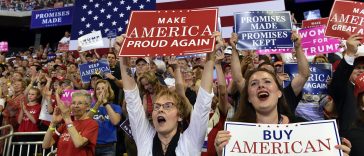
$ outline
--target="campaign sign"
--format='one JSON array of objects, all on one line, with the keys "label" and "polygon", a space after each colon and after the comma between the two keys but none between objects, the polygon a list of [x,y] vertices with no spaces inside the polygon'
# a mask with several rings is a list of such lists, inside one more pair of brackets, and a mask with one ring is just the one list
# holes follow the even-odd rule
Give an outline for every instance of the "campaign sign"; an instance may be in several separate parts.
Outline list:
[{"label": "campaign sign", "polygon": [[[329,63],[318,63],[316,64],[310,64],[310,68],[309,66],[311,72],[310,76],[305,84],[303,89],[302,92],[304,94],[311,94],[315,95],[320,94],[328,94],[328,86],[327,82],[332,76],[332,65]],[[288,74],[290,78],[288,81],[284,81],[283,83],[284,87],[288,86],[290,84],[294,77],[298,75],[298,65],[296,64],[290,63],[288,64],[284,64],[284,72]]]},{"label": "campaign sign", "polygon": [[223,154],[225,156],[260,156],[264,155],[295,156],[343,156],[342,151],[335,148],[335,146],[341,144],[337,128],[336,120],[320,120],[322,121],[296,123],[290,124],[260,124],[236,122],[225,122],[225,130],[230,132],[231,137],[228,144],[224,147]]},{"label": "campaign sign", "polygon": [[235,31],[238,35],[238,39],[237,48],[243,50],[268,49],[278,49],[293,48],[293,43],[291,40],[291,35],[292,25],[290,13],[286,11],[250,11],[252,12],[238,13],[234,13],[234,17],[235,25],[234,24]]},{"label": "campaign sign", "polygon": [[302,28],[310,28],[319,26],[326,25],[328,21],[328,18],[318,18],[320,19],[305,20],[302,21]]},{"label": "campaign sign", "polygon": [[56,48],[60,51],[68,51],[69,49],[69,43],[64,44],[60,43],[58,43],[58,48]]},{"label": "campaign sign", "polygon": [[302,48],[304,51],[308,56],[322,54],[339,52],[340,50],[339,45],[340,47],[340,40],[337,38],[327,37],[326,38],[324,34],[325,26],[321,26],[317,27],[304,29],[299,29],[299,33],[302,38],[301,42]]},{"label": "campaign sign", "polygon": [[47,60],[50,61],[55,59],[57,55],[53,53],[49,53],[47,56]]},{"label": "campaign sign", "polygon": [[358,33],[362,37],[364,37],[364,3],[352,1],[348,1],[336,0],[334,3],[330,13],[329,19],[325,33],[326,36],[338,37],[342,38],[347,39],[350,35]]},{"label": "campaign sign", "polygon": [[57,8],[44,10],[40,10],[32,11],[31,22],[31,29],[47,27],[51,27],[67,25],[71,25],[72,23],[72,17],[73,7],[65,7],[61,8]]},{"label": "campaign sign", "polygon": [[261,49],[256,51],[258,55],[262,55],[273,54],[290,53],[294,52],[293,51],[293,49]]},{"label": "campaign sign", "polygon": [[[79,90],[64,90],[63,93],[60,98],[64,103],[64,104],[69,106],[70,105],[72,104],[72,94],[77,91]],[[88,93],[92,94],[90,95],[93,96],[94,92],[93,90],[88,90]],[[94,103],[94,98],[92,98],[93,100]]]},{"label": "campaign sign", "polygon": [[1,42],[0,43],[0,52],[7,52],[8,50],[8,42],[7,41],[3,41]]},{"label": "campaign sign", "polygon": [[95,73],[96,71],[100,71],[101,76],[102,75],[106,73],[111,73],[111,72],[108,61],[102,59],[95,63],[93,63],[91,62],[78,65],[81,77],[82,82],[85,83],[89,83],[91,79],[91,75]]},{"label": "campaign sign", "polygon": [[217,18],[217,9],[201,9],[199,10],[166,10],[144,11],[133,11],[130,16],[129,24],[127,30],[127,37],[122,44],[119,56],[149,56],[186,55],[190,54],[212,52],[215,44],[215,38],[211,38],[212,33],[216,30]]},{"label": "campaign sign", "polygon": [[78,46],[82,47],[81,48],[81,51],[85,51],[93,49],[101,48],[104,47],[104,44],[102,36],[101,31],[95,31],[85,35],[78,38]]}]

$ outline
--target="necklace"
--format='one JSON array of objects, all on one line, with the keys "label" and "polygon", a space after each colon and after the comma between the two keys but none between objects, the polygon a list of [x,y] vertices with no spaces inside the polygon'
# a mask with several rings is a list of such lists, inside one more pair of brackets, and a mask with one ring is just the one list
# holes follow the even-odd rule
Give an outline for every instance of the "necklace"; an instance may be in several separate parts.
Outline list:
[{"label": "necklace", "polygon": [[168,147],[170,143],[170,142],[166,144],[165,144],[162,142],[161,141],[163,151],[163,155],[165,155],[167,151]]}]

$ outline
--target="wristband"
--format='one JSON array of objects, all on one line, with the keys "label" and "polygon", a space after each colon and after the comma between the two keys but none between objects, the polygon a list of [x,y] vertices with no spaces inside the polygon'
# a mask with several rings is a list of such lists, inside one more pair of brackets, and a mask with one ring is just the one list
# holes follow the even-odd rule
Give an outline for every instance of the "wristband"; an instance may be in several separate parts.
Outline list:
[{"label": "wristband", "polygon": [[92,109],[89,110],[93,113],[96,113],[97,111],[96,110],[92,108]]},{"label": "wristband", "polygon": [[56,128],[51,126],[50,127],[49,125],[48,130],[55,131]]},{"label": "wristband", "polygon": [[74,127],[73,126],[73,125],[74,124],[70,123],[65,126],[68,128]]}]

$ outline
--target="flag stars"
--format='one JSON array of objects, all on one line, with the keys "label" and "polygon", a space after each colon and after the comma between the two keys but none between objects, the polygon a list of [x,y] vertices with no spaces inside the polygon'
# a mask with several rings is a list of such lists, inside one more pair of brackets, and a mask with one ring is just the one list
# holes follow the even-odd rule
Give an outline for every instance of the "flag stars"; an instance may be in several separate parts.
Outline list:
[{"label": "flag stars", "polygon": [[150,0],[146,0],[146,2],[150,2]]},{"label": "flag stars", "polygon": [[124,29],[122,27],[118,27],[118,31],[120,32]]},{"label": "flag stars", "polygon": [[79,32],[79,35],[82,35],[83,33],[83,31],[81,29]]},{"label": "flag stars", "polygon": [[103,27],[104,23],[102,22],[100,22],[99,25],[99,27]]},{"label": "flag stars", "polygon": [[105,31],[105,33],[109,31],[109,29],[107,28],[103,30]]},{"label": "flag stars", "polygon": [[124,14],[122,13],[119,14],[120,17],[124,17]]},{"label": "flag stars", "polygon": [[99,4],[97,2],[95,5],[95,8],[98,8],[99,6]]},{"label": "flag stars", "polygon": [[123,0],[121,2],[120,0],[120,5],[126,4],[125,3],[125,1]]},{"label": "flag stars", "polygon": [[138,0],[133,0],[133,3],[138,3]]},{"label": "flag stars", "polygon": [[94,0],[89,0],[90,3],[94,2],[92,1]]},{"label": "flag stars", "polygon": [[128,24],[128,20],[126,20],[125,23],[126,26]]},{"label": "flag stars", "polygon": [[115,21],[113,21],[112,24],[114,26],[118,23]]},{"label": "flag stars", "polygon": [[91,24],[89,23],[87,23],[86,26],[86,28],[90,28]]},{"label": "flag stars", "polygon": [[112,2],[110,1],[106,4],[109,6],[113,5],[112,4]]},{"label": "flag stars", "polygon": [[114,12],[117,12],[118,10],[117,6],[116,8],[115,6],[113,9]]},{"label": "flag stars", "polygon": [[83,9],[87,9],[87,5],[85,3],[82,7]]},{"label": "flag stars", "polygon": [[104,13],[105,11],[105,9],[103,7],[100,11],[100,13]]},{"label": "flag stars", "polygon": [[144,9],[144,5],[141,4],[139,7],[140,9]]},{"label": "flag stars", "polygon": [[92,10],[89,10],[88,13],[88,15],[91,15],[92,14]]},{"label": "flag stars", "polygon": [[112,18],[111,17],[111,15],[109,14],[105,17],[108,19]]},{"label": "flag stars", "polygon": [[128,6],[127,5],[126,10],[130,10],[131,8],[132,7]]},{"label": "flag stars", "polygon": [[81,20],[81,22],[85,22],[86,18],[84,17],[82,17]]},{"label": "flag stars", "polygon": [[94,20],[98,20],[98,16],[94,16],[93,18]]}]

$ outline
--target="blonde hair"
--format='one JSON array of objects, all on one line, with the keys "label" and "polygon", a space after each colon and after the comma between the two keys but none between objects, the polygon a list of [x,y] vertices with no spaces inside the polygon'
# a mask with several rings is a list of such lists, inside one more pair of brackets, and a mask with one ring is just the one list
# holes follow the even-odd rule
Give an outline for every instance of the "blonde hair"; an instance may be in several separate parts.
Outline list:
[{"label": "blonde hair", "polygon": [[107,86],[107,90],[109,94],[108,93],[109,97],[108,95],[107,99],[109,102],[114,100],[115,96],[112,88],[111,87],[110,83],[106,80],[100,79],[96,81],[95,86],[94,93],[96,101],[97,99],[96,89],[98,84],[103,83]]}]

